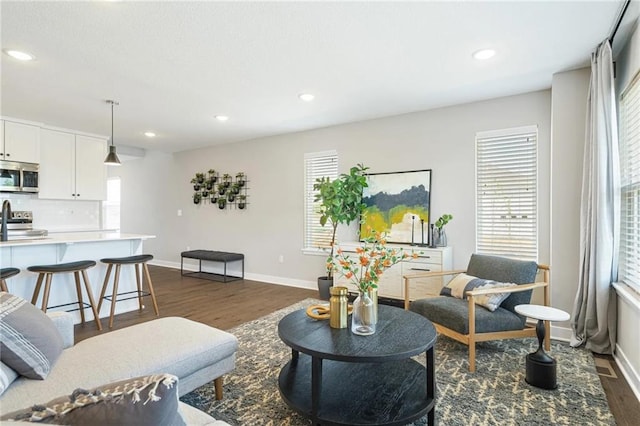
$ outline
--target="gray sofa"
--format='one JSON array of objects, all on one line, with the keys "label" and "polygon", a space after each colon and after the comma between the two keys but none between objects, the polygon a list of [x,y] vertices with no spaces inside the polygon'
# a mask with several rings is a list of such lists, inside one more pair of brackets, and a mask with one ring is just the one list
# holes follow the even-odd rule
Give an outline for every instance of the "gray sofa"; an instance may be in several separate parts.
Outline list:
[{"label": "gray sofa", "polygon": [[[72,317],[66,313],[49,314],[62,336],[65,348],[44,380],[35,380],[17,376],[0,397],[0,410],[2,415],[36,404],[41,404],[63,395],[70,395],[76,388],[91,389],[116,381],[154,374],[167,373],[178,377],[177,394],[181,396],[216,379],[221,386],[221,377],[234,369],[238,342],[234,335],[184,318],[174,317],[162,318],[92,337],[74,345]],[[180,402],[177,410],[187,425],[227,425],[219,421],[196,409]]]}]

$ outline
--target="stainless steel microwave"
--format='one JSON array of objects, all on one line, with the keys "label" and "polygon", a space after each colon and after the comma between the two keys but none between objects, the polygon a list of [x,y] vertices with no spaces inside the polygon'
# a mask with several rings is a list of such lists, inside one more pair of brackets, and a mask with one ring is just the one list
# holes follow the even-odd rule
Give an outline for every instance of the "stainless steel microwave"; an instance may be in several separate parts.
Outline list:
[{"label": "stainless steel microwave", "polygon": [[17,192],[38,193],[38,182],[39,164],[8,161],[0,161],[0,192]]}]

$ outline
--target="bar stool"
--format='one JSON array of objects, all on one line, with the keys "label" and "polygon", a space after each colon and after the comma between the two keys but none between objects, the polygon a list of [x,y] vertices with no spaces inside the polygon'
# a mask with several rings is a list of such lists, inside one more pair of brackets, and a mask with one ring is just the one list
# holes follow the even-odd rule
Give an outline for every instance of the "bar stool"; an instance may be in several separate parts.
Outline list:
[{"label": "bar stool", "polygon": [[[98,330],[102,330],[101,324],[96,307],[86,270],[96,265],[96,261],[85,260],[59,264],[29,266],[28,270],[39,274],[34,291],[31,303],[36,305],[44,278],[46,277],[45,287],[42,304],[42,310],[46,313],[48,307],[48,301],[50,292],[50,288],[53,275],[59,273],[66,273],[73,272],[76,286],[78,309],[72,309],[68,311],[79,310],[83,325],[85,321],[84,309],[91,307]],[[85,287],[90,303],[88,304],[83,301],[82,292],[80,284],[80,272],[82,275]],[[53,306],[50,308],[72,305],[77,302]]]},{"label": "bar stool", "polygon": [[[159,312],[153,287],[148,268],[147,262],[153,259],[153,256],[149,254],[143,254],[126,257],[101,259],[102,262],[108,265],[108,267],[100,296],[98,307],[98,311],[100,311],[102,304],[105,299],[111,302],[111,306],[109,323],[109,327],[112,328],[116,302],[118,301],[117,297],[135,293],[136,296],[121,298],[119,300],[129,300],[137,297],[139,304],[139,310],[143,310],[142,297],[151,296],[156,316],[158,316]],[[118,288],[121,266],[132,264],[135,266],[135,271],[137,290],[120,293],[118,293]],[[116,266],[112,295],[110,296],[105,296],[108,285],[111,272],[114,265]],[[142,290],[142,285],[144,278],[141,280],[139,265],[142,265],[146,279],[149,291],[146,292]]]},{"label": "bar stool", "polygon": [[7,292],[9,291],[6,284],[6,279],[12,277],[16,275],[21,271],[17,268],[13,268],[9,267],[10,268],[4,268],[0,269],[0,291]]}]

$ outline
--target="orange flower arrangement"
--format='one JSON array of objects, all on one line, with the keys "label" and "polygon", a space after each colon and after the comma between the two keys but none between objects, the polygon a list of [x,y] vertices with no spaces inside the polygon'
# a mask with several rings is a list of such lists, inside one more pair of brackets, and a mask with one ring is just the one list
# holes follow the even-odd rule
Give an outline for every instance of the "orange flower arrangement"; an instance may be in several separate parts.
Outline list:
[{"label": "orange flower arrangement", "polygon": [[[377,288],[377,283],[385,270],[405,259],[411,256],[401,248],[390,248],[386,246],[386,234],[377,232],[369,233],[370,237],[364,239],[362,246],[356,248],[356,257],[355,259],[338,248],[335,255],[328,258],[327,267],[342,275],[356,285],[360,292],[366,292],[371,288]],[[417,257],[418,253],[412,253],[412,257]]]}]

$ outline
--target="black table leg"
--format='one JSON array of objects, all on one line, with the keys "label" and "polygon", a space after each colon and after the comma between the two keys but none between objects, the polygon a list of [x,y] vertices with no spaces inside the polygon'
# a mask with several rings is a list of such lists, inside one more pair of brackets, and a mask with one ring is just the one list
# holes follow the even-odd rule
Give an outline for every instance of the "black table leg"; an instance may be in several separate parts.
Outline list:
[{"label": "black table leg", "polygon": [[550,364],[555,361],[547,354],[545,352],[543,348],[543,344],[546,331],[543,320],[538,320],[536,327],[536,334],[538,339],[539,345],[538,350],[534,353],[530,354],[530,358],[535,361],[541,363]]},{"label": "black table leg", "polygon": [[292,350],[292,359],[291,364],[292,366],[297,365],[297,364],[299,357],[299,353],[297,350],[293,349]]},{"label": "black table leg", "polygon": [[312,398],[312,404],[311,417],[313,424],[319,424],[318,419],[318,415],[320,399],[320,395],[322,386],[322,359],[317,357],[312,357],[312,390],[311,394]]},{"label": "black table leg", "polygon": [[[430,400],[435,402],[435,396],[436,391],[435,384],[435,361],[434,350],[433,346],[426,351],[426,375],[427,397]],[[435,403],[433,407],[428,413],[428,426],[435,426]]]}]

